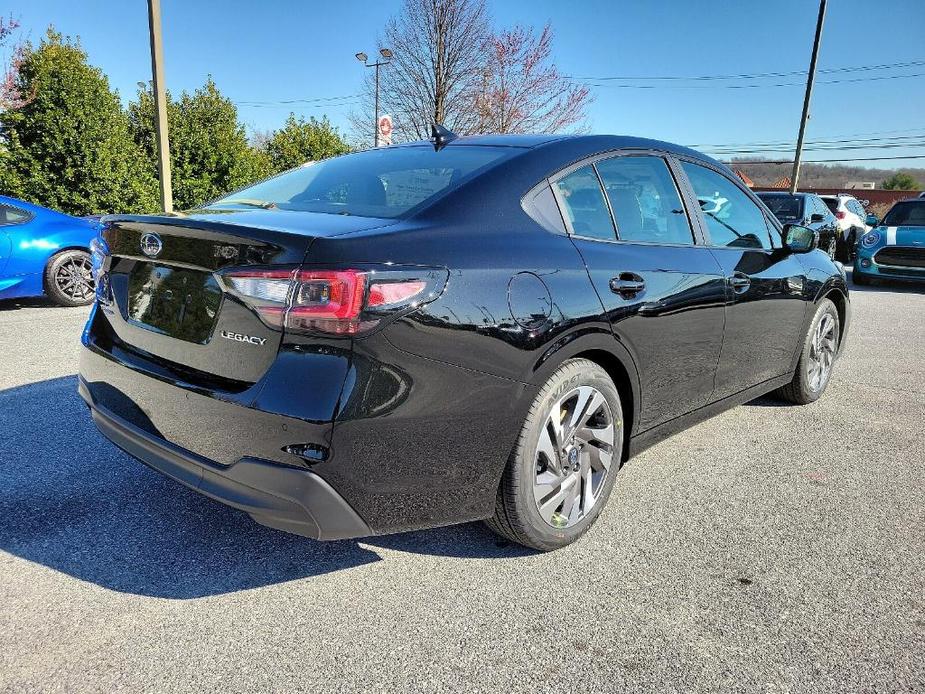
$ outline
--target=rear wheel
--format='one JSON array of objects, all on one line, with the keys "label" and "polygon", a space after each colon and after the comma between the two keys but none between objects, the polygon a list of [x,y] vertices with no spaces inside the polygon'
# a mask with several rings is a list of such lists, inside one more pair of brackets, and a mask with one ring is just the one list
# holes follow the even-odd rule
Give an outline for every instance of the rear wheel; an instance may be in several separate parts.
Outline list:
[{"label": "rear wheel", "polygon": [[553,550],[575,541],[593,524],[608,499],[620,464],[623,440],[621,401],[616,387],[606,372],[595,363],[583,358],[565,361],[550,378],[537,395],[525,421],[517,444],[504,471],[497,495],[495,515],[486,522],[490,528],[507,539],[543,551]]},{"label": "rear wheel", "polygon": [[840,340],[840,324],[836,307],[830,299],[823,299],[819,305],[804,341],[803,349],[792,382],[774,392],[781,398],[795,404],[806,404],[816,401],[824,392],[830,379]]},{"label": "rear wheel", "polygon": [[71,250],[62,252],[52,257],[45,269],[45,286],[48,296],[56,303],[63,306],[78,306],[91,304],[94,298],[94,288],[91,270],[91,263],[89,253],[81,250]]}]

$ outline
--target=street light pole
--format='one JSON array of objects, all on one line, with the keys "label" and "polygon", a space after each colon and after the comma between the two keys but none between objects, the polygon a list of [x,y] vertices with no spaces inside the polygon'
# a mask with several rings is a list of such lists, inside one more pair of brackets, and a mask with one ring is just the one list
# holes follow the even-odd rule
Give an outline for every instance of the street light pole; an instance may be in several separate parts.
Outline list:
[{"label": "street light pole", "polygon": [[378,123],[379,111],[379,80],[380,62],[375,62],[375,95],[374,118],[374,147],[378,148],[379,144],[379,127]]},{"label": "street light pole", "polygon": [[173,213],[173,205],[166,103],[166,91],[163,70],[163,57],[161,27],[160,0],[148,0],[152,72],[152,91],[155,105],[156,141],[158,152],[158,165],[161,207],[164,213]]},{"label": "street light pole", "polygon": [[374,109],[374,147],[379,147],[379,93],[380,75],[379,71],[381,67],[389,64],[393,55],[391,50],[387,48],[381,48],[379,52],[383,59],[369,64],[367,54],[363,52],[356,53],[355,56],[366,68],[375,68]]},{"label": "street light pole", "polygon": [[790,194],[796,193],[800,171],[802,151],[806,124],[809,117],[809,111],[816,70],[817,59],[826,10],[827,0],[820,0],[819,10],[814,41],[808,75],[803,108],[791,178]]}]

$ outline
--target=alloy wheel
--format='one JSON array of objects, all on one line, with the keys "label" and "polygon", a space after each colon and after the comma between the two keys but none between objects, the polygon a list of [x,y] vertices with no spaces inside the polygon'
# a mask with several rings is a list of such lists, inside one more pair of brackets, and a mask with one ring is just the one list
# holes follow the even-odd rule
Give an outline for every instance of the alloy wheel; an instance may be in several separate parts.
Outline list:
[{"label": "alloy wheel", "polygon": [[91,263],[89,257],[76,255],[69,258],[56,269],[54,279],[57,288],[65,295],[70,297],[76,301],[84,301],[91,297],[94,291],[94,286],[91,271]]},{"label": "alloy wheel", "polygon": [[813,392],[819,392],[825,385],[829,378],[834,360],[837,346],[837,326],[835,318],[829,313],[825,313],[819,322],[811,340],[809,355],[807,362],[807,379],[809,387]]},{"label": "alloy wheel", "polygon": [[585,385],[572,389],[555,402],[545,420],[534,455],[535,470],[534,485],[534,496],[539,513],[546,523],[555,528],[571,527],[587,516],[599,499],[614,459],[617,421],[605,396],[594,387]]}]

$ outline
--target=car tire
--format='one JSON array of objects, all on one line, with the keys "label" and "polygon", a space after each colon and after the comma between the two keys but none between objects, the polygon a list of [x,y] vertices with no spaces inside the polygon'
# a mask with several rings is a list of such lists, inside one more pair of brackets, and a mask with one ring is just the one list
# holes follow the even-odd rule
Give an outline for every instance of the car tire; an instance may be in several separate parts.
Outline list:
[{"label": "car tire", "polygon": [[497,494],[495,513],[485,524],[496,533],[513,542],[542,551],[550,551],[572,543],[584,534],[597,518],[607,501],[622,459],[624,429],[620,394],[607,372],[594,362],[584,359],[572,359],[563,363],[542,387],[531,405],[517,442],[504,470]]},{"label": "car tire", "polygon": [[50,299],[58,305],[71,307],[89,305],[94,299],[94,288],[91,273],[90,254],[85,251],[76,249],[61,252],[53,256],[46,266],[44,278],[45,290]]},{"label": "car tire", "polygon": [[825,391],[830,379],[835,360],[837,356],[841,333],[838,313],[833,301],[824,298],[819,304],[805,336],[799,361],[791,382],[777,390],[775,394],[784,400],[794,404],[804,405],[817,401]]}]

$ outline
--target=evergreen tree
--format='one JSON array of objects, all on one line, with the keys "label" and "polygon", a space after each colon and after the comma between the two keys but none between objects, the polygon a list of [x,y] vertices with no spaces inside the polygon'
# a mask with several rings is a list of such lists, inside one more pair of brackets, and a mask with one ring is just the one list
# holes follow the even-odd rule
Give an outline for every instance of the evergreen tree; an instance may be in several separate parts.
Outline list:
[{"label": "evergreen tree", "polygon": [[889,190],[918,190],[922,187],[917,180],[910,174],[903,172],[898,172],[882,182],[882,188]]},{"label": "evergreen tree", "polygon": [[153,211],[157,206],[155,180],[147,168],[139,165],[141,154],[130,134],[127,120],[117,93],[111,90],[107,79],[99,69],[88,64],[86,54],[79,43],[49,28],[38,49],[26,44],[15,78],[18,93],[30,95],[21,107],[0,111],[0,191],[75,215],[97,213]]},{"label": "evergreen tree", "polygon": [[274,132],[266,143],[265,148],[275,172],[281,172],[301,165],[308,161],[315,161],[349,152],[351,148],[327,118],[318,119],[311,117],[307,121],[303,118],[296,119],[295,114],[290,114],[283,128]]},{"label": "evergreen tree", "polygon": [[[266,154],[249,145],[244,128],[238,121],[236,106],[222,95],[211,78],[192,94],[184,92],[176,102],[168,93],[167,106],[173,196],[176,209],[192,209],[214,198],[265,177],[271,173],[270,159]],[[129,104],[129,119],[134,140],[145,152],[145,167],[150,175],[156,175],[156,148],[153,97],[149,90],[141,90],[136,101]]]}]

